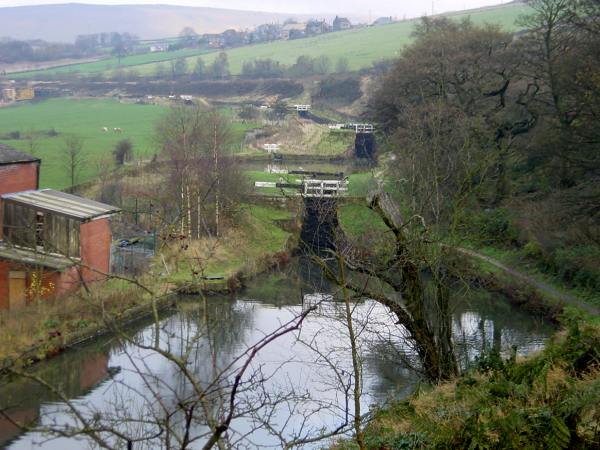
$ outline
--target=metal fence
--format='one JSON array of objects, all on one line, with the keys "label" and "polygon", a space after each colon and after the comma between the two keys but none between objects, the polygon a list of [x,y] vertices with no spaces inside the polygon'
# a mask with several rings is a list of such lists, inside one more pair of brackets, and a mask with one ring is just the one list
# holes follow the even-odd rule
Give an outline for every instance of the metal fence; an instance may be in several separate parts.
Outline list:
[{"label": "metal fence", "polygon": [[149,236],[136,237],[128,239],[122,239],[113,245],[111,255],[111,269],[112,273],[120,275],[139,276],[148,270],[151,260],[155,254],[156,240],[156,235],[147,235]]}]

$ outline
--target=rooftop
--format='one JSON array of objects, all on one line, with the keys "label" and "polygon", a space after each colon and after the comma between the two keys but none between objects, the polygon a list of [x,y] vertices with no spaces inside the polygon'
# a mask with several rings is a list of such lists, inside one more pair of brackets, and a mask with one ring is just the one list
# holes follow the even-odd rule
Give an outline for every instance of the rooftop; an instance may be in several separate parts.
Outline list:
[{"label": "rooftop", "polygon": [[60,271],[64,270],[76,264],[65,256],[43,254],[31,249],[22,248],[8,245],[4,243],[0,242],[0,258],[14,261],[25,264],[44,267]]},{"label": "rooftop", "polygon": [[119,208],[98,202],[62,192],[50,189],[45,189],[41,190],[32,190],[2,195],[2,199],[11,201],[16,203],[33,207],[41,211],[51,212],[78,220],[83,221],[88,221],[103,216],[114,214],[121,211]]},{"label": "rooftop", "polygon": [[4,144],[0,143],[0,165],[19,163],[32,162],[40,161],[40,159],[25,153],[19,151],[11,147]]}]

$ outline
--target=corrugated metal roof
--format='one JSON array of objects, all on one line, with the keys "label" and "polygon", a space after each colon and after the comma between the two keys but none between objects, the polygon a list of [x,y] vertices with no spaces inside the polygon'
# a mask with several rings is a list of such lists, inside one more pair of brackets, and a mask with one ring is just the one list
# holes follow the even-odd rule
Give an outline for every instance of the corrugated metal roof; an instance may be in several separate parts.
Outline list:
[{"label": "corrugated metal roof", "polygon": [[20,163],[33,162],[40,161],[40,159],[19,151],[9,146],[0,143],[0,165],[9,164]]},{"label": "corrugated metal roof", "polygon": [[43,189],[18,192],[4,195],[3,199],[12,201],[19,204],[30,206],[42,211],[53,212],[65,216],[83,221],[87,221],[99,217],[116,213],[121,209],[109,205],[51,189]]},{"label": "corrugated metal roof", "polygon": [[61,271],[73,266],[77,263],[63,256],[53,255],[49,255],[37,252],[34,250],[11,246],[0,242],[0,259],[4,259],[13,261],[27,265],[39,266]]}]

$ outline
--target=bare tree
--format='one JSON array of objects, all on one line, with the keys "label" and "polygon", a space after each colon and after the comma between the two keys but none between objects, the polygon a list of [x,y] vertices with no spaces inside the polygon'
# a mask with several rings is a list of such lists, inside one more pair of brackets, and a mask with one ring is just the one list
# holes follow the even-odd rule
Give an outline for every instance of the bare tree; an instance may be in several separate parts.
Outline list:
[{"label": "bare tree", "polygon": [[69,179],[71,189],[78,183],[82,168],[85,162],[85,156],[83,150],[83,140],[77,136],[73,135],[65,138],[63,150],[64,163]]},{"label": "bare tree", "polygon": [[172,216],[179,226],[179,230],[182,235],[198,238],[208,232],[218,236],[221,232],[223,221],[235,215],[240,198],[246,187],[243,176],[238,169],[233,151],[232,133],[229,121],[218,112],[213,110],[203,110],[197,105],[175,107],[157,126],[157,139],[167,163],[171,179],[171,201],[165,205],[178,205],[177,210],[170,211]]}]

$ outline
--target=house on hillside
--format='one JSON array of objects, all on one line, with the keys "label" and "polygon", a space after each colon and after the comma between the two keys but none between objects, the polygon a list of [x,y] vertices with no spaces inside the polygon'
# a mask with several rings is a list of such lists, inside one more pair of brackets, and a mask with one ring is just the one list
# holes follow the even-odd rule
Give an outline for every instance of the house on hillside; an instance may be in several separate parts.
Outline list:
[{"label": "house on hillside", "polygon": [[326,33],[331,32],[332,28],[326,21],[311,20],[307,23],[305,28],[305,32],[307,36],[317,35]]},{"label": "house on hillside", "polygon": [[221,48],[225,47],[225,38],[220,34],[205,34],[202,38],[202,42],[206,43],[206,45],[210,48]]},{"label": "house on hillside", "polygon": [[234,30],[235,29],[229,29],[225,31],[221,35],[224,40],[224,45],[227,47],[235,47],[245,45],[250,42],[250,38],[246,32]]},{"label": "house on hillside", "polygon": [[169,50],[169,45],[167,44],[155,44],[150,46],[150,52],[152,53],[161,52],[165,52]]},{"label": "house on hillside", "polygon": [[119,212],[118,208],[73,195],[50,189],[39,189],[40,160],[0,143],[0,309],[14,309],[24,305],[33,298],[45,298],[57,296],[76,290],[83,284],[88,284],[105,279],[110,269],[111,239],[110,217]]},{"label": "house on hillside", "polygon": [[377,19],[373,22],[373,26],[377,26],[390,24],[394,22],[393,18],[390,16],[388,17],[381,17]]},{"label": "house on hillside", "polygon": [[306,24],[302,23],[289,23],[284,25],[281,29],[280,34],[280,39],[286,40],[293,39],[297,39],[305,36],[305,32]]},{"label": "house on hillside", "polygon": [[333,31],[340,31],[347,30],[352,28],[352,25],[349,19],[341,17],[336,16],[333,22]]}]

